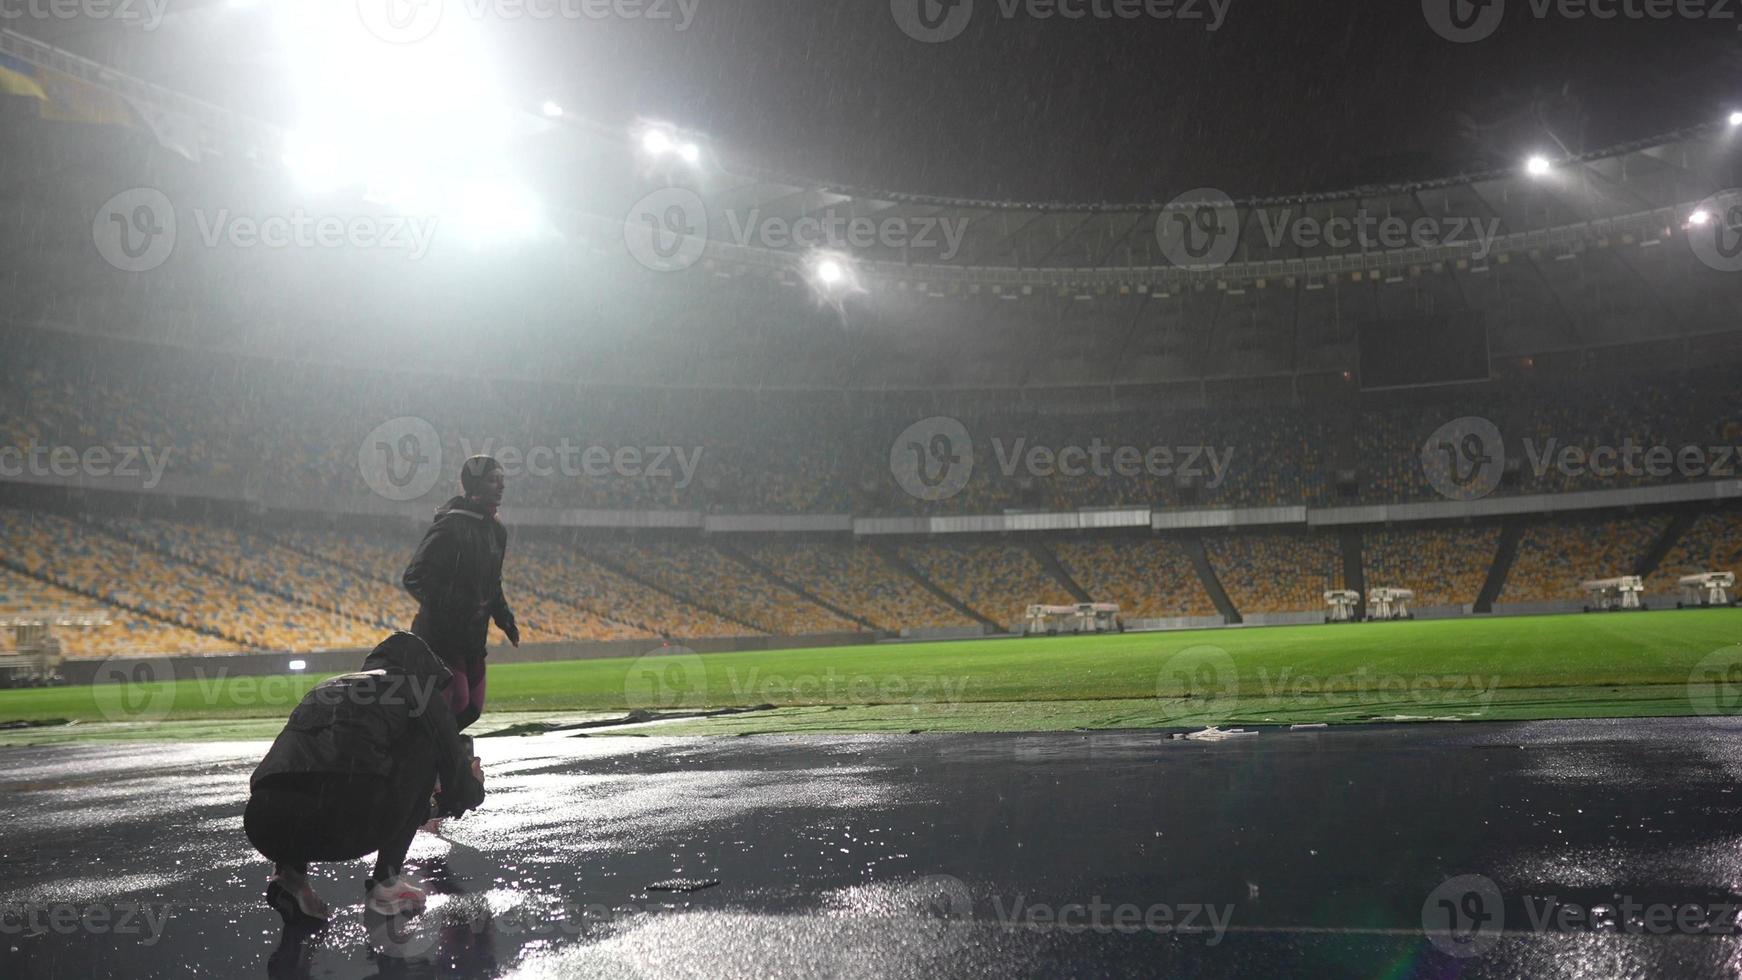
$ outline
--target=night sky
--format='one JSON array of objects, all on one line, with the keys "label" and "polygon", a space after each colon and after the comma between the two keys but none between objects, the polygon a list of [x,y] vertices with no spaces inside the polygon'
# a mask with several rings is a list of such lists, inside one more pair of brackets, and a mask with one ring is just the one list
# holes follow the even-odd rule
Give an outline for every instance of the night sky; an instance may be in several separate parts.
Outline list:
[{"label": "night sky", "polygon": [[[1097,201],[1164,200],[1192,187],[1213,186],[1237,197],[1322,190],[1512,166],[1529,152],[1585,151],[1719,118],[1742,101],[1742,2],[1711,0],[1721,15],[1702,19],[1573,19],[1541,0],[1491,0],[1503,11],[1490,36],[1455,44],[1433,30],[1421,0],[1226,1],[1219,28],[1207,30],[1212,8],[1203,0],[1179,0],[1197,19],[1003,17],[1004,0],[976,0],[959,36],[924,44],[903,33],[890,0],[682,0],[694,15],[681,31],[679,0],[617,0],[657,4],[671,19],[490,19],[481,26],[506,85],[530,107],[552,97],[570,110],[614,125],[649,116],[708,133],[724,158],[857,187],[988,198]],[[307,66],[281,64],[266,49],[263,4],[239,8],[220,0],[172,0],[172,9],[193,12],[158,33],[73,31],[65,45],[182,90],[271,119]],[[1556,4],[1641,5],[1659,0],[1555,0]],[[511,0],[547,4],[603,0]],[[1078,6],[1115,0],[1061,0]],[[455,7],[484,0],[438,0]]]},{"label": "night sky", "polygon": [[[1419,0],[1288,3],[1233,0],[1218,31],[1206,31],[1202,20],[1003,20],[996,0],[980,0],[963,33],[944,43],[921,44],[900,31],[887,0],[702,0],[687,32],[615,28],[606,46],[595,31],[574,31],[584,56],[562,65],[550,85],[564,101],[605,119],[634,109],[712,132],[736,154],[771,168],[862,186],[965,196],[1089,200],[1165,199],[1197,185],[1217,186],[1237,196],[1316,190],[1514,165],[1532,150],[1588,150],[1710,120],[1742,97],[1739,20],[1651,21],[1536,19],[1525,0],[1513,0],[1494,34],[1476,43],[1452,44],[1431,30]],[[558,38],[542,39],[552,55]]]}]

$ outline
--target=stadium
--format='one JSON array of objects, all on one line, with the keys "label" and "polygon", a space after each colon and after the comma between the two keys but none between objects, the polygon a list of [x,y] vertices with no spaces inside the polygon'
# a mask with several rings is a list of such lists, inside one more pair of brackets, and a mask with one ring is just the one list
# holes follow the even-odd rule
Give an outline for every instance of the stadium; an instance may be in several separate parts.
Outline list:
[{"label": "stadium", "polygon": [[[1344,186],[1237,195],[1206,187],[1136,202],[947,196],[802,177],[729,139],[655,118],[608,122],[546,98],[518,103],[458,69],[482,42],[460,22],[409,38],[363,3],[298,12],[174,3],[162,30],[26,17],[0,31],[0,216],[7,230],[0,407],[0,951],[6,977],[268,976],[1732,975],[1741,959],[1735,789],[1742,664],[1735,573],[1742,564],[1742,109],[1598,146]],[[417,833],[405,869],[418,913],[384,912],[327,856],[320,916],[280,907],[291,860],[262,858],[258,779],[313,700],[403,635],[454,670],[416,580],[426,534],[479,495],[478,472],[500,474],[499,591],[466,728],[488,796]],[[285,105],[215,84],[209,52],[265,29],[243,17],[270,18],[289,59],[326,59]]]}]

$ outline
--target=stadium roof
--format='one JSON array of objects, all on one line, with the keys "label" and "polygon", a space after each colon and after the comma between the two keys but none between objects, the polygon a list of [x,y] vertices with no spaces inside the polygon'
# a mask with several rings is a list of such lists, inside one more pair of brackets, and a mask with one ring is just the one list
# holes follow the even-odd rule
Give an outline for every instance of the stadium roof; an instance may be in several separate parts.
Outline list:
[{"label": "stadium roof", "polygon": [[[239,256],[220,248],[182,249],[154,278],[116,272],[92,253],[93,218],[112,188],[162,187],[182,210],[275,213],[299,204],[280,128],[135,79],[7,31],[0,52],[113,97],[137,115],[127,126],[22,125],[11,173],[32,191],[6,200],[16,235],[5,315],[24,322],[163,333],[206,320],[196,342],[250,342],[238,325],[327,324],[344,341],[375,333],[390,350],[389,319],[415,319],[425,337],[443,320],[488,315],[493,322],[571,324],[585,314],[590,329],[560,335],[603,381],[767,386],[803,373],[821,385],[1111,384],[1346,370],[1352,365],[1355,326],[1362,318],[1472,308],[1487,312],[1497,356],[1733,331],[1742,309],[1728,246],[1735,240],[1738,130],[1721,122],[1543,165],[1331,193],[1233,201],[1202,188],[1163,202],[1038,202],[975,200],[833,185],[744,167],[704,136],[670,131],[667,143],[696,142],[695,161],[647,153],[643,133],[530,110],[516,114],[515,154],[543,206],[548,234],[510,253],[390,270],[358,254]],[[807,321],[797,294],[821,245],[865,288],[852,338],[788,335],[772,361],[757,322]],[[694,291],[743,284],[725,303],[697,304]],[[632,335],[653,366],[638,370],[621,340]],[[126,151],[123,128],[157,146],[145,154]],[[324,207],[381,210],[361,193]]]}]

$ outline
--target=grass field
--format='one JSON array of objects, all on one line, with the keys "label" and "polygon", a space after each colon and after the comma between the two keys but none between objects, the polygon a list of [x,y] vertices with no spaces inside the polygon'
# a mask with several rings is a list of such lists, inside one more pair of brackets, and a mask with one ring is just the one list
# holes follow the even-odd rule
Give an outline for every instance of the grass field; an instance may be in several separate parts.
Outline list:
[{"label": "grass field", "polygon": [[[597,718],[633,709],[763,708],[730,716],[669,721],[614,731],[669,734],[737,734],[789,731],[1024,730],[1125,727],[1193,727],[1208,724],[1666,716],[1742,712],[1742,610],[1727,609],[1236,629],[1063,638],[1009,639],[500,665],[490,671],[491,720]],[[315,677],[210,677],[158,685],[115,685],[0,691],[0,721],[65,719],[79,725],[5,733],[0,744],[72,737],[268,737]]]}]

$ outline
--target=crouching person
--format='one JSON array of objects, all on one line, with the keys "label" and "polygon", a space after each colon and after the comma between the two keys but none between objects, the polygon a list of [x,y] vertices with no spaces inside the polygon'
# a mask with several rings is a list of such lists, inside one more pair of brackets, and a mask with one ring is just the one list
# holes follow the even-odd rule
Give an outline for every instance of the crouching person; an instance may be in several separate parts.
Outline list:
[{"label": "crouching person", "polygon": [[327,919],[330,910],[308,881],[309,862],[354,860],[373,852],[378,856],[366,885],[369,908],[390,915],[422,909],[426,893],[403,875],[403,863],[418,827],[429,817],[433,788],[439,778],[442,789],[435,798],[438,815],[457,816],[481,804],[484,794],[481,772],[467,739],[459,734],[444,692],[453,675],[417,635],[397,631],[374,649],[357,672],[325,680],[303,697],[253,776],[243,826],[252,845],[276,866],[267,889],[267,901],[289,921]]}]

